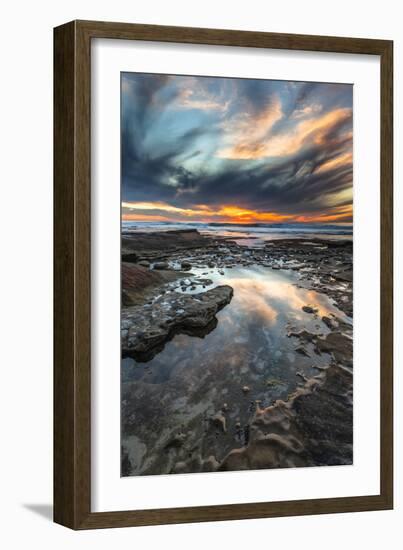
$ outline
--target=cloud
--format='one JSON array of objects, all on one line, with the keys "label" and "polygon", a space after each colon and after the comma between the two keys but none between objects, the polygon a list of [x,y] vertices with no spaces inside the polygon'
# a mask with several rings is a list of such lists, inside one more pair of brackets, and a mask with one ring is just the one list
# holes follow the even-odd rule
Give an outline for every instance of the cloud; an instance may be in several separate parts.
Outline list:
[{"label": "cloud", "polygon": [[347,167],[352,166],[353,158],[352,151],[349,151],[330,159],[323,163],[316,169],[316,173],[327,172],[331,170],[337,169],[341,167]]},{"label": "cloud", "polygon": [[224,102],[214,98],[214,96],[208,94],[202,90],[196,90],[189,88],[185,88],[181,90],[176,106],[185,109],[193,109],[205,111],[215,110],[224,112],[228,109],[229,101]]},{"label": "cloud", "polygon": [[282,119],[283,115],[280,101],[278,97],[274,97],[272,101],[261,111],[256,113],[241,113],[236,117],[227,121],[222,124],[222,128],[225,134],[224,140],[231,141],[233,145],[217,152],[217,156],[221,158],[234,158],[241,159],[260,158],[264,146],[265,140],[269,138],[270,132],[273,127],[278,121]]},{"label": "cloud", "polygon": [[275,122],[281,119],[281,111],[276,110],[268,117],[266,130],[264,131],[265,118],[258,119],[257,124],[258,131],[254,134],[256,128],[254,121],[250,121],[251,135],[241,139],[233,147],[218,151],[218,157],[232,159],[259,159],[267,157],[278,157],[289,156],[312,144],[322,145],[328,136],[335,130],[344,124],[351,121],[352,113],[351,109],[337,109],[317,117],[312,117],[297,123],[293,128],[278,135],[271,136],[270,131]]},{"label": "cloud", "polygon": [[[123,214],[134,219],[153,216],[161,220],[216,219],[262,220],[311,219],[352,221],[352,87],[345,85],[162,75],[124,73],[122,80],[122,195],[124,202],[132,205],[124,208]],[[151,207],[139,209],[146,204]]]},{"label": "cloud", "polygon": [[310,117],[318,113],[322,110],[322,106],[317,104],[313,104],[311,105],[307,105],[294,110],[291,116],[292,119],[299,119],[303,118]]}]

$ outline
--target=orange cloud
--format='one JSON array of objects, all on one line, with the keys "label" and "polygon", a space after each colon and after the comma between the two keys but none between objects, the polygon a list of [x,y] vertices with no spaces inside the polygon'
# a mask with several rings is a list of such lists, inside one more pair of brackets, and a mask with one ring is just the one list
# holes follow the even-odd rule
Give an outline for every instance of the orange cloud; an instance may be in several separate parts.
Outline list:
[{"label": "orange cloud", "polygon": [[335,169],[335,168],[339,168],[343,166],[347,166],[351,165],[353,161],[353,157],[352,152],[348,152],[332,159],[324,163],[318,167],[315,171],[316,173],[320,173]]},{"label": "orange cloud", "polygon": [[222,124],[222,128],[227,136],[227,140],[236,144],[218,151],[217,156],[221,158],[237,158],[241,159],[256,158],[262,154],[262,146],[270,131],[273,127],[283,116],[280,100],[277,96],[263,111],[256,114],[244,113],[232,120],[226,121]]},{"label": "orange cloud", "polygon": [[240,136],[235,136],[235,144],[231,147],[220,150],[217,154],[220,158],[249,160],[254,159],[259,159],[267,157],[278,157],[291,155],[296,153],[305,146],[309,144],[313,144],[320,145],[326,142],[326,137],[330,131],[339,124],[349,120],[351,118],[352,110],[348,108],[339,108],[322,115],[315,118],[310,118],[297,123],[293,130],[288,130],[286,134],[282,134],[271,137],[268,132],[271,127],[268,127],[267,133],[261,135],[259,139],[252,140],[243,138],[237,139]]},{"label": "orange cloud", "polygon": [[166,203],[160,202],[122,202],[122,208],[128,209],[129,211],[138,210],[144,211],[153,210],[159,210],[165,212],[183,215],[184,216],[190,216],[201,215],[209,212],[209,209],[207,207],[201,206],[197,209],[185,209],[173,206]]},{"label": "orange cloud", "polygon": [[338,222],[351,222],[353,215],[353,207],[352,203],[347,205],[341,205],[332,207],[328,209],[326,213],[320,214],[308,214],[295,217],[295,221],[300,222],[315,222],[319,223]]}]

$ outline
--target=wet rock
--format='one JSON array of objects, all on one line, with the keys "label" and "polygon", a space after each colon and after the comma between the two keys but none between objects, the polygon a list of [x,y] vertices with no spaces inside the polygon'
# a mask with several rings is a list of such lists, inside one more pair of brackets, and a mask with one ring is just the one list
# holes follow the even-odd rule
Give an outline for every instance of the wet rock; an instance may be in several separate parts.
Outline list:
[{"label": "wet rock", "polygon": [[211,417],[211,423],[220,430],[224,433],[226,433],[226,420],[225,416],[222,413],[218,413]]},{"label": "wet rock", "polygon": [[301,341],[306,342],[316,342],[317,336],[319,335],[310,332],[304,329],[303,329],[299,331],[289,331],[287,335],[289,337],[296,337],[300,339]]},{"label": "wet rock", "polygon": [[149,267],[150,266],[150,262],[146,260],[142,260],[138,262],[138,265],[145,267]]},{"label": "wet rock", "polygon": [[203,460],[202,466],[202,470],[201,471],[205,472],[209,472],[216,471],[219,466],[219,463],[215,457],[216,456],[210,455],[207,459]]},{"label": "wet rock", "polygon": [[150,308],[145,310],[143,306],[133,306],[122,311],[122,353],[122,357],[132,357],[137,360],[148,360],[148,354],[154,350],[160,351],[160,346],[165,344],[174,334],[181,333],[198,335],[196,331],[213,327],[217,324],[216,313],[231,301],[233,294],[233,289],[227,285],[223,285],[199,294],[193,295],[174,293],[166,294],[155,300]]},{"label": "wet rock", "polygon": [[269,379],[267,380],[266,381],[266,386],[269,387],[275,387],[283,384],[283,382],[279,380],[275,379]]},{"label": "wet rock", "polygon": [[336,361],[346,366],[352,367],[353,347],[353,342],[350,336],[341,332],[333,332],[322,338],[318,338],[316,342],[316,346],[315,350],[319,353],[327,353],[332,354]]},{"label": "wet rock", "polygon": [[124,233],[122,237],[122,256],[125,261],[135,261],[139,257],[149,259],[155,258],[156,259],[160,258],[164,255],[180,251],[186,251],[203,247],[209,247],[212,243],[212,239],[207,236],[201,234],[195,229],[186,229],[182,230],[173,230],[158,232],[143,232],[137,231],[133,233]]},{"label": "wet rock", "polygon": [[158,286],[161,290],[166,283],[175,279],[181,275],[172,271],[157,271],[151,270],[147,267],[137,264],[122,262],[121,266],[122,288],[122,303],[124,307],[145,303],[150,299]]},{"label": "wet rock", "polygon": [[296,372],[296,376],[298,376],[305,382],[309,381],[308,380],[307,378],[302,372],[298,371]]},{"label": "wet rock", "polygon": [[192,268],[192,264],[188,261],[182,261],[181,264],[181,268],[185,270],[191,269]]},{"label": "wet rock", "polygon": [[245,394],[246,394],[250,392],[250,387],[246,385],[245,384],[242,388],[242,392]]},{"label": "wet rock", "polygon": [[333,319],[329,317],[325,316],[322,317],[322,322],[331,330],[337,327],[338,326],[337,322]]},{"label": "wet rock", "polygon": [[196,284],[204,286],[208,286],[214,283],[213,282],[211,279],[205,278],[196,278],[194,281]]},{"label": "wet rock", "polygon": [[308,357],[310,357],[309,353],[308,352],[304,346],[298,346],[295,350],[295,352],[300,354],[301,355]]},{"label": "wet rock", "polygon": [[167,262],[155,262],[153,265],[153,269],[160,270],[164,270],[169,268],[169,266]]},{"label": "wet rock", "polygon": [[179,474],[188,472],[188,470],[186,462],[182,461],[180,461],[176,463],[172,469],[172,473]]},{"label": "wet rock", "polygon": [[181,447],[183,444],[186,438],[186,434],[184,433],[177,433],[179,434],[175,434],[167,443],[166,442],[165,449],[176,448]]},{"label": "wet rock", "polygon": [[280,400],[265,409],[257,409],[251,424],[248,441],[243,448],[232,449],[219,465],[219,470],[243,470],[342,464],[352,464],[353,436],[352,411],[352,374],[346,369],[337,365],[332,365],[315,378],[307,380],[304,387],[298,389],[287,402]]},{"label": "wet rock", "polygon": [[302,310],[307,313],[312,314],[316,314],[318,311],[318,309],[308,305],[306,305],[302,307]]}]

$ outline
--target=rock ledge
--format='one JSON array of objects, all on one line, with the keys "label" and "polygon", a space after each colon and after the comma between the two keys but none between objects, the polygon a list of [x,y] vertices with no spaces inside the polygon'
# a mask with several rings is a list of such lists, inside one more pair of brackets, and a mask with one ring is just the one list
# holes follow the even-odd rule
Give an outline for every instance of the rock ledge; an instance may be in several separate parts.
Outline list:
[{"label": "rock ledge", "polygon": [[148,361],[163,349],[166,342],[172,338],[175,334],[182,333],[203,337],[215,327],[217,323],[215,316],[217,312],[227,305],[231,301],[233,294],[233,288],[227,285],[223,285],[202,293],[190,295],[182,294],[174,292],[157,298],[153,303],[143,306],[135,306],[128,308],[122,312],[121,330],[122,352],[122,357],[132,357],[138,361]]}]

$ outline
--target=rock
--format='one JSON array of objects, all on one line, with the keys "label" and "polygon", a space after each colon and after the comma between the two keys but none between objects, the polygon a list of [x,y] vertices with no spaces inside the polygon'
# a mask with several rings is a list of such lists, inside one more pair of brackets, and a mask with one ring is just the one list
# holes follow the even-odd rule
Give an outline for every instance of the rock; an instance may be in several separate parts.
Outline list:
[{"label": "rock", "polygon": [[172,469],[173,473],[179,474],[182,473],[186,473],[187,471],[187,466],[186,462],[182,461],[180,461],[176,463]]},{"label": "rock", "polygon": [[145,267],[149,267],[150,266],[150,262],[146,260],[142,260],[138,262],[138,265]]},{"label": "rock", "polygon": [[123,233],[122,238],[122,256],[125,261],[135,261],[138,257],[147,258],[156,258],[161,257],[161,253],[165,254],[182,250],[187,254],[189,250],[201,247],[207,247],[212,243],[211,238],[201,234],[195,229],[185,229],[183,230],[176,230],[148,232]]},{"label": "rock", "polygon": [[307,306],[303,306],[302,309],[305,312],[311,314],[316,314],[318,311],[318,309],[310,306],[309,305]]},{"label": "rock", "polygon": [[242,387],[242,392],[245,394],[249,393],[250,389],[250,387],[246,385]]},{"label": "rock", "polygon": [[194,283],[200,285],[204,286],[208,286],[214,283],[213,282],[211,279],[205,278],[196,278],[195,280],[194,278]]},{"label": "rock", "polygon": [[166,262],[156,262],[153,264],[153,268],[157,270],[161,270],[168,269],[169,267],[168,263]]},{"label": "rock", "polygon": [[211,454],[208,458],[203,461],[202,466],[202,471],[205,472],[209,472],[216,471],[219,466],[219,463],[216,458],[212,455]]},{"label": "rock", "polygon": [[222,461],[218,469],[227,471],[343,464],[352,464],[353,438],[352,375],[348,370],[337,365],[331,365],[314,378],[307,380],[304,387],[298,389],[287,402],[279,400],[272,405],[264,409],[257,408],[245,441],[244,447],[232,449]]},{"label": "rock", "polygon": [[269,379],[267,380],[266,381],[266,386],[269,387],[275,387],[283,384],[283,382],[279,380],[275,379]]},{"label": "rock", "polygon": [[176,448],[181,447],[186,439],[186,434],[182,433],[177,433],[179,434],[175,434],[167,443],[166,442],[165,449]]},{"label": "rock", "polygon": [[181,264],[181,268],[185,270],[191,269],[192,268],[192,264],[188,261],[182,261]]},{"label": "rock", "polygon": [[226,433],[226,420],[225,416],[221,413],[217,413],[210,419],[212,424],[216,427],[220,429],[223,433]]},{"label": "rock", "polygon": [[300,346],[295,349],[295,352],[301,354],[299,355],[303,355],[307,357],[311,357],[310,356],[308,352],[305,347],[301,346]]},{"label": "rock", "polygon": [[298,376],[305,382],[309,381],[308,380],[306,376],[300,371],[297,371],[296,374],[296,376]]},{"label": "rock", "polygon": [[353,343],[352,338],[345,334],[340,332],[331,332],[323,338],[317,338],[315,351],[319,353],[327,353],[332,354],[336,361],[346,366],[352,367],[353,347]]},{"label": "rock", "polygon": [[337,322],[330,318],[331,317],[323,316],[322,318],[322,322],[331,330],[337,327]]},{"label": "rock", "polygon": [[318,334],[312,333],[304,329],[303,329],[299,331],[289,331],[287,335],[289,337],[296,337],[300,339],[301,341],[306,342],[315,342],[317,338]]},{"label": "rock", "polygon": [[231,301],[233,294],[233,289],[227,285],[223,285],[202,293],[194,295],[175,293],[166,294],[156,299],[150,308],[146,309],[142,306],[134,306],[122,311],[121,321],[122,331],[122,357],[132,357],[137,360],[147,360],[163,349],[166,342],[176,334],[183,333],[198,336],[204,336],[217,325],[216,313]]}]

